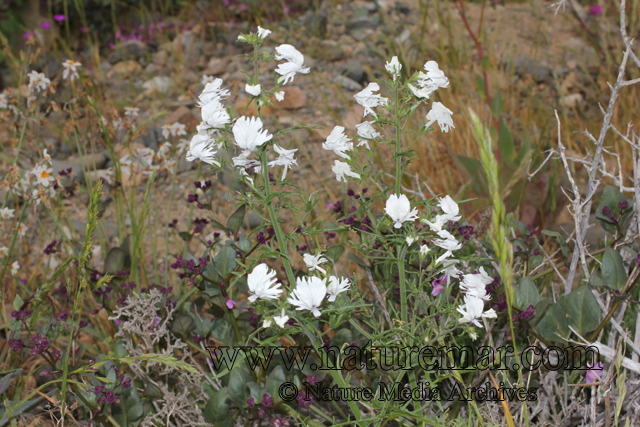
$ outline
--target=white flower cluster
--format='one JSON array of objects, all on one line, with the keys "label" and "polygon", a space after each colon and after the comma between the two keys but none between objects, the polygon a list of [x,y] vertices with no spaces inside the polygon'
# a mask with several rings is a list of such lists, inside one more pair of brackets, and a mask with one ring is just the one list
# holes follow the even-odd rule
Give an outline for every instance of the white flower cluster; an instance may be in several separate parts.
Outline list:
[{"label": "white flower cluster", "polygon": [[493,309],[484,310],[484,301],[490,300],[490,296],[486,292],[486,285],[491,284],[493,280],[481,266],[478,274],[470,274],[464,275],[459,288],[465,292],[464,299],[464,304],[457,308],[457,311],[463,315],[459,320],[460,323],[471,323],[478,327],[483,327],[479,320],[481,318],[496,318],[497,315]]},{"label": "white flower cluster", "polygon": [[67,80],[68,79],[73,82],[74,80],[79,78],[78,69],[83,65],[79,62],[71,60],[66,61],[61,64],[64,68],[63,73],[63,79]]},{"label": "white flower cluster", "polygon": [[[317,276],[308,276],[296,278],[296,287],[287,301],[299,311],[304,310],[310,311],[316,318],[321,316],[320,308],[325,298],[330,302],[334,302],[337,296],[351,287],[348,279],[331,276],[325,279]],[[247,283],[250,294],[249,301],[254,302],[259,299],[270,300],[277,300],[282,293],[281,285],[277,280],[275,271],[271,269],[265,264],[258,264],[247,277]],[[318,265],[328,261],[320,254],[316,255],[304,254],[304,261],[310,272],[316,270],[326,275],[326,271]],[[274,316],[273,320],[279,327],[283,328],[289,319],[283,306],[280,316]],[[262,325],[266,328],[271,325],[271,319],[266,319]]]}]

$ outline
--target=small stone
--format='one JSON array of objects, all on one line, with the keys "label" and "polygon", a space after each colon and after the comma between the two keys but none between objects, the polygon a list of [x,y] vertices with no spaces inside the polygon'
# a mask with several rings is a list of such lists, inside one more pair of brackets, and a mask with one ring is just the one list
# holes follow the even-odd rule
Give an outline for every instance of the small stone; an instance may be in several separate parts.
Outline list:
[{"label": "small stone", "polygon": [[560,104],[565,107],[568,108],[580,107],[583,103],[584,102],[584,98],[582,94],[580,93],[574,93],[567,95],[560,99]]},{"label": "small stone", "polygon": [[126,60],[134,59],[137,60],[144,56],[149,50],[147,44],[137,40],[130,40],[119,44],[115,47],[114,51],[109,55],[108,59],[111,64],[114,64]]},{"label": "small stone", "polygon": [[166,51],[162,50],[153,55],[152,62],[157,65],[166,65],[166,63],[168,58],[168,54]]},{"label": "small stone", "polygon": [[140,136],[140,141],[145,147],[150,148],[157,152],[159,148],[159,136],[161,135],[161,131],[158,129],[147,127],[147,133]]},{"label": "small stone", "polygon": [[364,107],[358,104],[354,104],[352,108],[341,116],[343,126],[348,130],[352,131],[356,131],[356,125],[362,123],[364,115]]},{"label": "small stone", "polygon": [[106,162],[108,158],[107,154],[103,152],[99,153],[92,153],[81,156],[74,155],[66,159],[67,163],[75,164],[82,167],[86,170],[91,169],[99,169],[103,167]]},{"label": "small stone", "polygon": [[262,224],[262,218],[255,213],[253,212],[249,212],[247,213],[246,222],[247,224],[249,229],[252,230],[258,227]]},{"label": "small stone", "polygon": [[343,59],[346,55],[346,48],[337,42],[333,40],[322,40],[319,44],[319,51],[317,54],[320,59],[331,61],[337,61]]},{"label": "small stone", "polygon": [[362,65],[356,61],[349,61],[343,69],[342,74],[351,79],[361,84],[365,83],[367,79],[367,76],[364,69]]},{"label": "small stone", "polygon": [[378,27],[381,23],[379,18],[377,17],[362,16],[354,19],[349,22],[348,26],[351,31],[362,29],[374,29]]},{"label": "small stone", "polygon": [[161,119],[161,125],[172,124],[178,122],[186,126],[186,131],[188,132],[196,127],[200,122],[192,113],[190,109],[186,106],[180,106],[177,110]]},{"label": "small stone", "polygon": [[183,52],[188,53],[195,47],[196,41],[196,35],[190,31],[186,31],[176,37],[173,41],[173,47],[175,50],[179,50]]},{"label": "small stone", "polygon": [[[239,98],[235,105],[236,110],[242,115],[250,117],[257,117],[257,107],[255,102],[251,102],[249,105],[250,100],[249,98],[243,97],[244,98]],[[268,105],[263,105],[261,108],[261,115],[264,117],[272,114],[276,111],[274,108]],[[274,105],[278,105],[277,101],[274,101]]]},{"label": "small stone", "polygon": [[280,90],[285,92],[284,99],[279,102],[274,99],[273,101],[273,105],[280,108],[290,110],[301,108],[306,106],[307,97],[305,92],[296,86],[289,86],[285,87],[281,87]]},{"label": "small stone", "polygon": [[363,89],[363,86],[359,83],[355,81],[350,78],[343,75],[339,75],[335,77],[334,82],[338,84],[343,88],[349,91],[359,91]]},{"label": "small stone", "polygon": [[173,85],[173,81],[169,77],[165,76],[157,76],[145,82],[142,86],[146,91],[149,95],[155,91],[162,94],[167,94]]},{"label": "small stone", "polygon": [[107,74],[107,78],[111,79],[115,76],[120,77],[124,77],[132,74],[138,72],[142,71],[141,65],[137,61],[131,60],[119,62],[113,66],[113,67]]}]

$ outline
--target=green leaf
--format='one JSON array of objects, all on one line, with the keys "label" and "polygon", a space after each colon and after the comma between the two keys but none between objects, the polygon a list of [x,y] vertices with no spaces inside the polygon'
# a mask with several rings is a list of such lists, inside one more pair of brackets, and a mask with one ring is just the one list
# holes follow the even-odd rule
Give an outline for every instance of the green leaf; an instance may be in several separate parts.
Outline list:
[{"label": "green leaf", "polygon": [[229,417],[228,413],[231,400],[229,397],[227,387],[220,389],[207,403],[203,411],[203,417],[206,422],[211,424],[215,427],[229,427],[233,426],[233,418]]},{"label": "green leaf", "polygon": [[278,395],[278,390],[281,384],[282,384],[286,381],[284,373],[282,366],[278,365],[268,374],[266,383],[265,387],[268,394],[273,397],[276,403],[281,400]]},{"label": "green leaf", "polygon": [[188,232],[182,231],[184,232],[179,232],[178,234],[184,241],[189,242],[190,242],[193,236]]},{"label": "green leaf", "polygon": [[244,366],[236,365],[230,373],[229,382],[227,388],[229,396],[238,406],[243,407],[246,401],[250,396],[250,391],[247,386],[249,382],[253,381],[253,378]]},{"label": "green leaf", "polygon": [[467,178],[471,180],[471,184],[475,193],[481,196],[485,196],[489,194],[488,190],[488,186],[485,175],[484,175],[481,162],[479,160],[465,156],[457,155],[452,158],[461,172],[467,176]]},{"label": "green leaf", "polygon": [[217,229],[225,231],[227,231],[227,227],[226,227],[219,222],[209,217],[210,225]]},{"label": "green leaf", "polygon": [[229,244],[225,244],[220,250],[219,253],[215,256],[214,261],[215,267],[218,272],[223,279],[227,277],[237,266],[236,257],[237,254],[235,249]]},{"label": "green leaf", "polygon": [[500,89],[498,89],[493,99],[491,108],[492,112],[493,117],[499,117],[503,110],[504,106]]},{"label": "green leaf", "polygon": [[163,397],[163,394],[161,390],[156,386],[150,382],[149,382],[143,392],[143,396],[146,397],[153,399],[159,399]]},{"label": "green leaf", "polygon": [[240,234],[239,239],[238,245],[241,251],[245,254],[251,250],[251,243],[245,234]]},{"label": "green leaf", "polygon": [[626,284],[627,276],[623,263],[623,258],[615,249],[607,248],[604,253],[601,267],[602,275],[602,279],[611,289],[622,290]]},{"label": "green leaf", "polygon": [[134,423],[142,419],[144,415],[144,409],[142,403],[135,387],[132,386],[119,393],[121,401],[121,403],[112,405],[111,410],[112,416],[117,423],[121,426],[134,426]]},{"label": "green leaf", "polygon": [[178,316],[173,321],[171,325],[171,330],[176,336],[180,337],[184,337],[189,333],[190,329],[193,324],[193,320],[188,314],[182,314]]},{"label": "green leaf", "polygon": [[607,216],[602,213],[603,208],[606,206],[615,214],[619,212],[618,204],[622,201],[626,200],[626,197],[615,186],[607,185],[604,189],[601,196],[599,204],[596,211],[596,219],[605,230],[606,231],[612,234],[616,234],[616,227]]},{"label": "green leaf", "polygon": [[348,253],[347,258],[351,261],[355,263],[359,266],[365,270],[369,268],[367,263],[359,257],[352,253]]},{"label": "green leaf", "polygon": [[104,264],[104,272],[107,274],[115,274],[118,272],[123,270],[124,268],[127,255],[125,251],[118,247],[114,247],[109,250],[105,259]]},{"label": "green leaf", "polygon": [[584,336],[588,332],[595,330],[599,326],[601,310],[589,286],[590,285],[582,285],[561,300],[561,304],[565,311],[570,317],[570,323],[579,334]]},{"label": "green leaf", "polygon": [[354,341],[352,332],[349,329],[343,328],[338,330],[331,341],[331,345],[336,347],[341,348],[345,343],[350,345]]},{"label": "green leaf", "polygon": [[24,302],[21,297],[20,297],[17,293],[13,303],[13,308],[16,310],[20,310],[20,309],[24,303]]},{"label": "green leaf", "polygon": [[[215,282],[221,282],[223,279],[214,262],[208,262],[203,272],[203,276],[208,280]],[[215,289],[219,290],[217,286],[213,286],[210,282],[205,282],[207,289],[211,286]]]},{"label": "green leaf", "polygon": [[529,275],[526,278],[522,280],[520,286],[515,288],[515,297],[514,306],[518,309],[522,310],[526,310],[530,305],[536,305],[540,300],[539,293],[533,281]]},{"label": "green leaf", "polygon": [[510,132],[504,122],[500,119],[500,139],[499,137],[501,158],[505,161],[508,166],[514,167],[515,149],[514,141]]},{"label": "green leaf", "polygon": [[527,133],[524,138],[519,150],[517,156],[515,160],[515,167],[519,166],[522,161],[532,149],[529,135]]},{"label": "green leaf", "polygon": [[479,74],[476,74],[476,92],[483,98],[487,97],[486,96],[484,86],[484,81],[483,77]]},{"label": "green leaf", "polygon": [[242,204],[229,218],[227,222],[227,228],[231,230],[235,233],[237,233],[241,227],[243,223],[246,210],[246,205]]},{"label": "green leaf", "polygon": [[342,245],[336,245],[329,247],[325,253],[325,255],[335,263],[337,262],[337,261],[343,253],[345,249]]},{"label": "green leaf", "polygon": [[589,283],[591,286],[598,287],[606,287],[607,285],[598,274],[594,272],[590,277],[589,279]]},{"label": "green leaf", "polygon": [[[563,337],[567,337],[570,331],[568,327],[569,318],[562,307],[556,303],[550,303],[538,322],[535,327],[541,337],[549,341],[561,342],[562,340],[556,333]],[[536,312],[538,311],[538,307],[536,305]]]}]

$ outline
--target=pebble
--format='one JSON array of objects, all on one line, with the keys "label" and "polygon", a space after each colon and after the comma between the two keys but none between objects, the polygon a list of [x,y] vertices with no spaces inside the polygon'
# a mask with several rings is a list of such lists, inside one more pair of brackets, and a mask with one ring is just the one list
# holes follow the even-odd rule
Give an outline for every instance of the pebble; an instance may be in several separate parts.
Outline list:
[{"label": "pebble", "polygon": [[108,60],[111,64],[115,64],[124,60],[129,60],[133,59],[137,60],[144,56],[149,50],[147,44],[137,40],[130,40],[119,44],[115,47],[114,51],[109,55]]},{"label": "pebble", "polygon": [[334,82],[338,84],[344,89],[351,91],[359,91],[363,89],[363,86],[359,83],[350,78],[343,75],[339,75],[335,77]]},{"label": "pebble", "polygon": [[210,59],[208,63],[204,72],[205,75],[209,75],[216,76],[221,74],[226,71],[228,66],[231,61],[231,58],[217,58],[215,57]]},{"label": "pebble", "polygon": [[144,88],[149,95],[155,91],[156,91],[162,94],[167,94],[172,86],[174,86],[173,82],[170,77],[164,76],[156,76],[151,79],[143,83],[142,87]]}]

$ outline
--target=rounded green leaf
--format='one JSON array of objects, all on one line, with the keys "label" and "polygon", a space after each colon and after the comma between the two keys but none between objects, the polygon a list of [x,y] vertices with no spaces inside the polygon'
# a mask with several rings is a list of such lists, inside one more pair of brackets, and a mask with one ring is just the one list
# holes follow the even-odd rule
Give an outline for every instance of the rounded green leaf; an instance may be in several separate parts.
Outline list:
[{"label": "rounded green leaf", "polygon": [[569,322],[578,333],[583,336],[588,332],[595,330],[598,326],[600,322],[600,318],[601,310],[589,286],[590,285],[582,285],[561,300],[561,304],[565,311],[570,317]]}]

